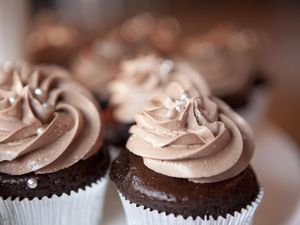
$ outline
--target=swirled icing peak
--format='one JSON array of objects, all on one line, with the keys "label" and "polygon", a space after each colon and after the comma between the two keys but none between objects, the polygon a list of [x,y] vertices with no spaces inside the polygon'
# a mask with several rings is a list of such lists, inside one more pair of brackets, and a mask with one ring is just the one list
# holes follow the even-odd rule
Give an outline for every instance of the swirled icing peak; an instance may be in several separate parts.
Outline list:
[{"label": "swirled icing peak", "polygon": [[136,124],[130,128],[131,135],[127,143],[127,148],[133,153],[142,157],[146,166],[151,169],[159,173],[169,176],[179,178],[185,178],[195,182],[218,182],[233,177],[243,171],[248,165],[253,154],[254,146],[254,140],[252,131],[246,122],[229,107],[219,99],[205,95],[193,96],[187,91],[177,82],[171,82],[164,93],[156,96],[151,99],[149,106],[145,108],[142,112],[136,114]]},{"label": "swirled icing peak", "polygon": [[39,173],[51,173],[68,167],[74,164],[80,160],[84,159],[97,152],[101,144],[101,122],[97,105],[89,92],[71,79],[68,73],[62,69],[52,66],[38,66],[34,67],[26,64],[17,64],[7,63],[0,71],[0,172],[15,175],[19,175],[32,172]]},{"label": "swirled icing peak", "polygon": [[164,60],[153,55],[149,55],[145,56],[141,56],[134,59],[123,62],[120,73],[116,80],[112,82],[110,86],[111,98],[111,104],[115,106],[114,115],[117,120],[124,123],[134,123],[134,114],[140,111],[143,107],[150,99],[154,93],[162,92],[166,86],[171,81],[178,81],[188,90],[193,94],[200,93],[208,94],[210,92],[206,83],[199,74],[190,68],[187,64],[180,62],[174,62],[168,59]]}]

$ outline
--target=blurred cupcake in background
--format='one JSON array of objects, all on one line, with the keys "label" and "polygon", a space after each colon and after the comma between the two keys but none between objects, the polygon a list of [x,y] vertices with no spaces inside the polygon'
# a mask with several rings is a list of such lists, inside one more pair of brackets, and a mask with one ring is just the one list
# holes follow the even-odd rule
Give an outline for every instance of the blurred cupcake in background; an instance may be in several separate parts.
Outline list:
[{"label": "blurred cupcake in background", "polygon": [[80,31],[79,28],[63,20],[58,16],[51,12],[42,12],[36,16],[33,20],[34,22],[26,40],[26,50],[27,58],[31,63],[35,64],[46,63],[59,65],[65,67],[69,67],[71,62],[72,58],[87,37],[87,35],[84,36],[80,35]]},{"label": "blurred cupcake in background", "polygon": [[187,38],[183,42],[181,48],[181,56],[190,62],[194,67],[207,81],[211,89],[213,94],[221,98],[231,106],[235,108],[245,106],[248,102],[255,81],[257,77],[257,69],[255,61],[255,57],[257,53],[258,41],[258,36],[255,31],[247,28],[239,28],[231,24],[226,24],[215,27],[205,34]]},{"label": "blurred cupcake in background", "polygon": [[47,225],[56,224],[85,224],[98,225],[101,219],[107,183],[107,173],[110,160],[106,149],[103,143],[103,128],[98,105],[92,94],[79,84],[75,82],[65,70],[55,66],[31,66],[24,64],[18,64],[6,63],[0,72],[0,92],[1,98],[0,105],[1,125],[0,134],[1,138],[0,157],[0,218],[8,225],[20,225],[27,224],[38,225],[43,224]]},{"label": "blurred cupcake in background", "polygon": [[237,114],[221,100],[204,93],[191,92],[177,82],[171,82],[163,93],[156,94],[143,109],[135,115],[136,124],[130,128],[130,136],[124,149],[119,156],[112,164],[110,175],[111,179],[116,185],[122,201],[126,216],[128,225],[140,224],[149,225],[200,225],[209,224],[216,225],[220,224],[227,225],[252,225],[254,214],[262,199],[263,192],[260,187],[253,170],[249,164],[254,152],[255,145],[253,132],[244,119]]},{"label": "blurred cupcake in background", "polygon": [[[108,84],[120,71],[120,65],[122,60],[133,58],[143,53],[155,52],[158,54],[165,52],[165,53],[175,47],[175,43],[180,33],[180,27],[178,23],[175,19],[168,17],[163,17],[158,19],[149,13],[142,13],[126,21],[119,26],[111,30],[102,37],[97,38],[90,44],[82,46],[72,61],[71,66],[75,79],[84,85],[93,92],[99,101],[103,110],[109,112],[108,104],[109,94],[107,90]],[[104,119],[110,117],[108,112]],[[155,39],[161,39],[159,41]]]},{"label": "blurred cupcake in background", "polygon": [[149,53],[149,51],[155,51],[159,54],[166,56],[168,56],[176,50],[178,41],[180,40],[181,32],[181,27],[178,21],[174,17],[168,16],[162,16],[154,14],[148,13],[141,13],[132,18],[129,19],[123,23],[120,27],[120,34],[129,44],[135,46],[133,47],[138,49],[136,51],[140,53]]},{"label": "blurred cupcake in background", "polygon": [[101,106],[102,110],[106,110],[108,106],[109,97],[108,88],[108,83],[113,79],[114,79],[119,72],[119,67],[121,60],[131,55],[131,49],[127,46],[125,42],[113,33],[109,33],[105,37],[94,40],[91,44],[82,47],[72,62],[71,67],[74,77],[78,81],[92,91],[98,100]]},{"label": "blurred cupcake in background", "polygon": [[108,126],[107,138],[107,142],[114,145],[123,147],[128,137],[128,129],[134,122],[134,115],[142,109],[143,107],[149,100],[153,94],[161,92],[170,81],[175,80],[181,83],[189,90],[193,92],[197,91],[209,93],[209,89],[206,83],[198,73],[193,70],[183,62],[179,62],[161,58],[151,53],[150,55],[140,56],[133,59],[122,62],[120,72],[115,80],[111,82],[109,88],[111,96],[110,99],[110,105],[112,106],[113,114],[113,119]]}]

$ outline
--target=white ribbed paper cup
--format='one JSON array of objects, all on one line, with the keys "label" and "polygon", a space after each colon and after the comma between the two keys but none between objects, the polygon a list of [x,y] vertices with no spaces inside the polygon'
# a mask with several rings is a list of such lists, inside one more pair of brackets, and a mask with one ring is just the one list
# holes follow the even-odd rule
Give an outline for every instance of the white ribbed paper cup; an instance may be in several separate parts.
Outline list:
[{"label": "white ribbed paper cup", "polygon": [[126,215],[127,225],[250,225],[252,224],[255,212],[261,201],[263,196],[263,189],[261,189],[255,201],[243,209],[239,212],[235,212],[234,215],[227,214],[226,218],[219,216],[216,220],[210,216],[206,216],[203,218],[197,217],[195,220],[191,217],[185,219],[181,216],[175,216],[172,214],[160,213],[156,210],[152,210],[143,206],[139,206],[125,199],[123,195],[119,193],[123,206]]},{"label": "white ribbed paper cup", "polygon": [[112,146],[114,145],[109,145],[108,150],[109,148],[109,153],[111,161],[114,161],[118,156],[122,150],[120,147]]},{"label": "white ribbed paper cup", "polygon": [[104,202],[108,181],[108,177],[107,175],[91,185],[86,187],[85,190],[79,189],[77,192],[71,191],[70,195],[64,194],[60,196],[54,195],[50,198],[44,197],[41,199],[35,198],[31,200],[25,199],[21,200],[17,199],[11,200],[10,198],[3,200],[0,196],[0,224],[3,225],[82,225],[86,224],[91,225],[99,225],[102,217],[102,213]]}]

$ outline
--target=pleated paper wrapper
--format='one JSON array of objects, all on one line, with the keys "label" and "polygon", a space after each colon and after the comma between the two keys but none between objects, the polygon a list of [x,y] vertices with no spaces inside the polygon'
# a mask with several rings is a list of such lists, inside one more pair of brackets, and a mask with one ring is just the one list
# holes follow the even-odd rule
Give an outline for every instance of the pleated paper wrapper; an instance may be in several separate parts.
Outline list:
[{"label": "pleated paper wrapper", "polygon": [[84,224],[93,225],[99,225],[102,218],[102,214],[104,202],[108,181],[108,177],[107,175],[89,186],[85,187],[85,190],[79,189],[77,192],[71,191],[70,195],[66,194],[62,194],[61,196],[54,195],[49,198],[45,196],[41,199],[35,198],[31,200],[27,199],[19,200],[18,198],[13,200],[9,199],[3,200],[0,196],[0,224],[3,225],[86,225]]},{"label": "pleated paper wrapper", "polygon": [[119,193],[125,212],[127,221],[127,225],[251,225],[253,222],[254,214],[262,199],[263,195],[263,189],[261,189],[255,201],[243,209],[239,212],[235,212],[234,215],[227,214],[226,218],[219,216],[216,220],[210,216],[206,216],[203,218],[198,217],[195,219],[189,216],[186,220],[181,215],[176,216],[172,214],[160,213],[156,210],[152,210],[143,206],[139,206],[125,199],[123,195]]}]

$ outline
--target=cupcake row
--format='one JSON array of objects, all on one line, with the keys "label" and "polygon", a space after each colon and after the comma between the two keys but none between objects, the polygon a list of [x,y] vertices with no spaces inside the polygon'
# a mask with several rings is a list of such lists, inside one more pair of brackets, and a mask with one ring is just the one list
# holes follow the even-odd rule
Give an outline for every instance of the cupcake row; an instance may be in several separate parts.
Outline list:
[{"label": "cupcake row", "polygon": [[231,106],[235,108],[243,107],[248,103],[254,85],[267,79],[260,64],[265,46],[269,43],[265,34],[248,27],[243,27],[233,23],[224,23],[205,30],[201,29],[193,34],[187,35],[182,25],[173,17],[151,13],[141,13],[108,30],[100,35],[96,32],[91,32],[70,24],[53,15],[38,16],[27,41],[27,57],[33,63],[52,63],[62,65],[72,70],[75,78],[91,90],[104,102],[109,94],[106,89],[110,81],[117,78],[122,66],[122,60],[134,59],[142,55],[154,54],[159,57],[189,62],[193,68],[205,78],[211,89],[213,94],[223,99]]},{"label": "cupcake row", "polygon": [[155,225],[251,224],[256,210],[263,196],[263,191],[250,164],[255,148],[253,131],[242,117],[233,110],[246,104],[253,86],[258,78],[256,62],[258,51],[259,37],[253,30],[241,28],[228,24],[217,27],[206,33],[187,37],[182,37],[182,27],[174,18],[145,13],[129,19],[103,36],[96,38],[81,29],[50,18],[39,19],[35,29],[28,38],[28,58],[31,64],[8,62],[2,66],[0,76],[0,142],[0,222],[7,225],[39,224],[100,224],[104,205],[109,203],[104,200],[109,179],[115,184],[125,211],[128,225],[140,224]]},{"label": "cupcake row", "polygon": [[[116,81],[111,87],[117,91],[115,99],[123,98],[125,111],[112,109],[113,114],[126,118],[132,112],[134,118],[127,131],[109,125],[110,121],[102,118],[103,113],[92,93],[76,81],[69,72],[57,66],[49,65],[31,65],[23,63],[7,63],[2,67],[0,77],[1,110],[0,115],[1,128],[0,175],[0,221],[6,224],[100,224],[103,208],[105,195],[109,177],[115,183],[126,213],[128,224],[251,224],[255,211],[261,200],[263,194],[250,163],[255,147],[253,133],[249,125],[224,102],[212,94],[204,79],[187,64],[173,63],[171,70],[161,72],[161,61],[152,56],[148,56],[147,61],[141,68],[147,67],[146,71],[138,69],[140,64],[130,63],[126,66],[129,71],[133,70],[136,81],[148,80],[143,87],[133,82],[129,89],[140,89],[132,97],[142,96],[135,101],[139,110],[129,103],[131,98],[121,93],[126,87]],[[111,144],[105,134],[110,132],[114,133],[124,139],[124,143],[118,145],[120,153],[113,161],[109,172],[110,159],[109,154]],[[152,91],[151,97],[143,98],[147,91]],[[152,90],[153,84],[158,89]]]}]

